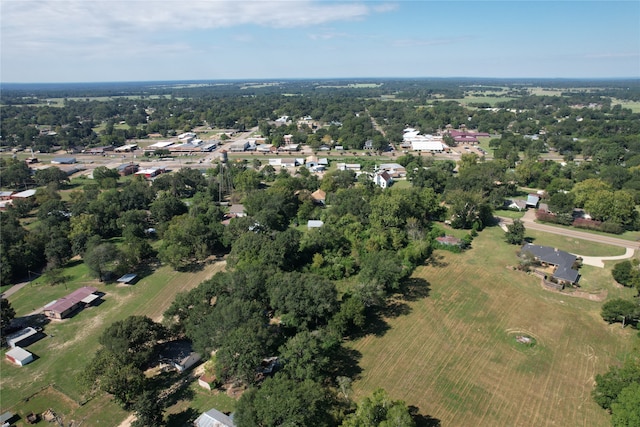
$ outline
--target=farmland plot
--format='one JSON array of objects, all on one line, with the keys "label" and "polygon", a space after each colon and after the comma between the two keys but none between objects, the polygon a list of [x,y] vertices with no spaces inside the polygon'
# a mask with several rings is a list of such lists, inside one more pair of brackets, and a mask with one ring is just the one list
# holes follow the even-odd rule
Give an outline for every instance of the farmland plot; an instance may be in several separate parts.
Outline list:
[{"label": "farmland plot", "polygon": [[600,303],[543,290],[537,279],[506,267],[516,263],[515,248],[502,243],[495,229],[485,230],[473,243],[475,248],[463,254],[438,253],[439,261],[434,265],[418,268],[413,277],[429,288],[429,296],[407,302],[409,314],[386,320],[390,328],[381,336],[370,335],[351,344],[363,356],[359,364],[363,370],[360,379],[353,384],[358,399],[380,386],[385,388],[394,399],[401,399],[419,408],[421,413],[441,420],[443,426],[476,426],[493,425],[526,426],[609,426],[608,415],[593,402],[590,396],[596,374],[606,372],[609,365],[623,359],[632,351],[634,331],[608,325],[599,318]]}]

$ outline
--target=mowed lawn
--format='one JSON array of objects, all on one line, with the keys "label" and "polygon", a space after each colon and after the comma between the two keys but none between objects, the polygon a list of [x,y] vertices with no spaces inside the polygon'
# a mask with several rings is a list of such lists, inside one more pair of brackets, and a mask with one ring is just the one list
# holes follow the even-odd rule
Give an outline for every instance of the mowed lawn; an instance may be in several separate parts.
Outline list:
[{"label": "mowed lawn", "polygon": [[2,411],[10,410],[17,413],[42,412],[50,407],[63,415],[65,420],[82,420],[87,425],[115,425],[127,415],[104,395],[95,398],[80,406],[84,398],[78,384],[78,378],[99,347],[98,338],[104,329],[113,323],[130,315],[145,315],[159,322],[163,313],[173,301],[179,292],[188,291],[224,268],[225,262],[213,262],[205,266],[202,270],[192,273],[176,272],[167,267],[162,267],[132,286],[102,285],[82,272],[87,269],[82,264],[71,268],[73,281],[66,286],[60,285],[53,287],[44,284],[25,287],[8,299],[16,304],[17,316],[25,315],[35,306],[41,306],[43,302],[62,296],[81,286],[94,286],[105,293],[102,304],[81,311],[68,320],[50,322],[44,328],[46,337],[26,348],[36,356],[37,360],[23,367],[14,366],[4,359],[0,362],[0,402]]},{"label": "mowed lawn", "polygon": [[[484,231],[473,241],[473,249],[460,255],[438,250],[436,264],[418,268],[414,275],[423,296],[403,301],[409,314],[387,319],[389,329],[380,336],[369,335],[350,344],[361,353],[361,376],[354,384],[355,398],[360,399],[379,387],[386,389],[392,397],[418,407],[421,413],[441,420],[442,426],[609,426],[609,416],[593,402],[590,396],[596,374],[606,372],[609,366],[627,357],[632,350],[635,331],[607,324],[600,319],[600,303],[543,290],[538,279],[506,267],[517,264],[516,247],[502,242],[503,232],[496,227]],[[516,336],[528,336],[534,340],[534,346],[517,343]],[[613,281],[601,275],[604,287],[615,287]]]}]

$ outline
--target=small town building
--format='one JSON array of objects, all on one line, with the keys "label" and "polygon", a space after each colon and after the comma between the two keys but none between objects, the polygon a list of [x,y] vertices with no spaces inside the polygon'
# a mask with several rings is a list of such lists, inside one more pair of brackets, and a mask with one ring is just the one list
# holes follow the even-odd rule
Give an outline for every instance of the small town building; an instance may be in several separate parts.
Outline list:
[{"label": "small town building", "polygon": [[135,175],[139,175],[144,177],[147,179],[151,179],[165,172],[165,168],[160,167],[156,167],[154,168],[142,169],[135,173]]},{"label": "small town building", "polygon": [[77,162],[76,158],[74,157],[56,157],[51,160],[52,165],[53,164],[73,164]]},{"label": "small town building", "polygon": [[137,281],[138,277],[136,274],[130,273],[131,274],[126,274],[117,279],[117,282],[123,284],[129,285],[133,285]]},{"label": "small town building", "polygon": [[310,195],[315,203],[324,205],[326,201],[326,192],[320,189],[319,189],[314,192]]},{"label": "small town building", "polygon": [[228,416],[221,412],[215,409],[211,409],[206,412],[202,413],[194,422],[194,427],[235,427],[232,416]]},{"label": "small town building", "polygon": [[137,149],[139,145],[135,144],[127,144],[119,147],[117,147],[113,150],[117,153],[130,152],[131,152]]},{"label": "small town building", "polygon": [[33,354],[26,350],[20,347],[15,347],[5,353],[5,356],[8,361],[15,364],[19,366],[23,366],[33,361]]},{"label": "small town building", "polygon": [[9,335],[5,337],[7,344],[10,348],[25,347],[41,339],[45,336],[42,332],[37,330],[32,327],[28,327]]},{"label": "small town building", "polygon": [[536,208],[539,202],[540,198],[540,196],[536,194],[529,194],[527,198],[526,205],[528,207]]},{"label": "small town building", "polygon": [[323,221],[319,220],[308,220],[307,225],[308,229],[317,228],[319,228],[323,226]]},{"label": "small town building", "polygon": [[393,181],[391,177],[388,172],[384,171],[375,174],[373,180],[375,184],[384,189],[389,187]]},{"label": "small town building", "polygon": [[51,319],[55,319],[60,320],[70,316],[77,311],[85,307],[89,306],[100,297],[97,293],[98,289],[94,287],[90,287],[86,286],[78,289],[70,294],[57,300],[55,300],[44,306],[43,314]]},{"label": "small town building", "polygon": [[10,196],[12,200],[13,199],[20,199],[20,198],[24,199],[29,198],[35,196],[37,190],[33,189],[29,189],[31,190],[26,190],[21,192],[15,193],[14,193]]},{"label": "small town building", "polygon": [[203,388],[208,390],[211,391],[213,387],[212,386],[216,383],[217,379],[215,375],[211,375],[206,374],[202,375],[198,378],[198,385]]},{"label": "small town building", "polygon": [[236,141],[238,142],[234,142],[229,145],[229,151],[234,152],[243,152],[247,150],[249,146],[249,142],[247,141]]},{"label": "small town building", "polygon": [[186,340],[177,340],[166,343],[162,349],[159,356],[162,363],[165,363],[171,366],[181,373],[189,369],[190,368],[202,359],[201,355],[193,351],[191,343]]},{"label": "small town building", "polygon": [[120,165],[116,168],[120,176],[127,176],[133,174],[134,174],[139,171],[139,166],[138,164],[130,163],[126,163],[128,164],[124,164]]}]

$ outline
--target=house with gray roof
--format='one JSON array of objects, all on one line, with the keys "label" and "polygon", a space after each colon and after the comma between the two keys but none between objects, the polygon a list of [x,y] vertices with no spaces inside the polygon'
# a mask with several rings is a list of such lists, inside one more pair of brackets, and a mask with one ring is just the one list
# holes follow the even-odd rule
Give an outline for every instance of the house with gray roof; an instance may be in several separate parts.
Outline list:
[{"label": "house with gray roof", "polygon": [[535,259],[545,264],[555,266],[555,270],[551,276],[560,283],[567,284],[574,284],[578,282],[579,278],[579,272],[572,267],[577,259],[576,256],[567,252],[546,246],[535,245],[528,243],[522,246],[521,252],[530,252],[535,258]]}]

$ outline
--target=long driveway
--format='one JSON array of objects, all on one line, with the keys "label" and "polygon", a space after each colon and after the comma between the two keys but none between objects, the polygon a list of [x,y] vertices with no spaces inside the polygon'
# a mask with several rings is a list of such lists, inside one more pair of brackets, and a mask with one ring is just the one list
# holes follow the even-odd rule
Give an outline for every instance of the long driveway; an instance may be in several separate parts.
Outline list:
[{"label": "long driveway", "polygon": [[[634,249],[635,250],[640,249],[640,242],[627,240],[614,237],[595,234],[564,228],[553,226],[553,225],[537,223],[535,221],[535,210],[528,210],[521,219],[527,229],[556,234],[579,239],[617,246]],[[508,224],[512,223],[513,219],[502,217],[498,217],[501,223]]]}]

